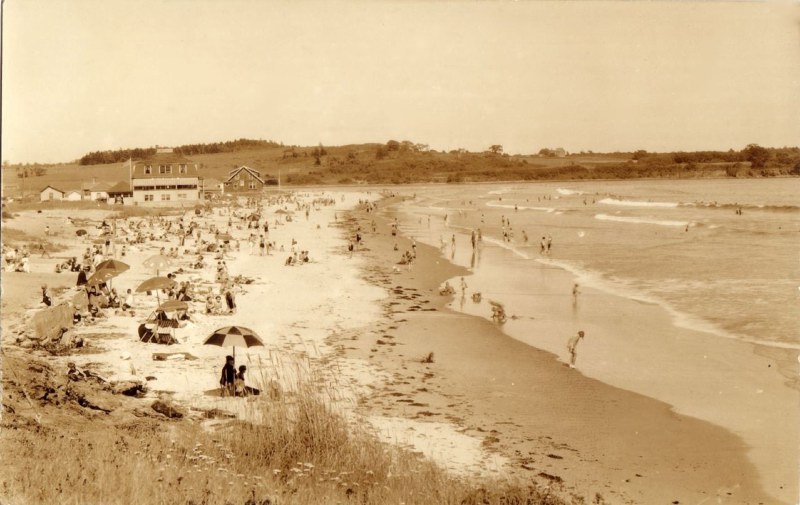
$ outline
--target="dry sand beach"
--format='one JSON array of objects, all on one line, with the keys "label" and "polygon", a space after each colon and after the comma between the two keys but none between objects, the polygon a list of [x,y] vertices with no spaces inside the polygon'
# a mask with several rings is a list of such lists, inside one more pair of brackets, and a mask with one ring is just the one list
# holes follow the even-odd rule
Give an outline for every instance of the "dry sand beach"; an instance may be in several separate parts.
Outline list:
[{"label": "dry sand beach", "polygon": [[[410,267],[397,264],[401,253],[412,248],[410,238],[392,235],[390,226],[399,197],[380,198],[379,193],[329,191],[301,194],[263,208],[276,248],[269,257],[250,253],[246,239],[249,231],[237,220],[229,231],[240,247],[223,254],[230,274],[253,282],[238,284],[236,314],[205,315],[201,303],[193,303],[192,322],[175,330],[178,342],[170,346],[138,342],[135,326],[157,306],[156,296],[136,295],[135,316],[110,312],[107,318],[70,330],[85,341],[84,347],[54,357],[38,347],[29,319],[40,309],[39,286],[46,283],[61,302],[74,294],[75,273],[52,273],[57,257],[78,256],[99,231],[92,227],[109,217],[111,211],[89,210],[67,213],[63,210],[21,211],[3,227],[25,232],[28,242],[43,239],[45,225],[58,232],[47,240],[65,247],[48,259],[32,255],[31,273],[3,273],[4,439],[4,459],[13,456],[15,427],[30,425],[38,415],[44,425],[75,420],[52,414],[53,404],[29,375],[45,365],[26,364],[30,360],[46,363],[57,376],[71,362],[113,384],[144,384],[148,392],[143,397],[79,395],[78,410],[121,419],[164,417],[149,409],[154,400],[164,401],[190,418],[234,416],[252,423],[266,422],[256,404],[274,402],[273,389],[290,396],[301,382],[313,381],[334,411],[383,440],[425,455],[452,474],[533,482],[554,496],[604,503],[773,503],[776,499],[763,490],[741,439],[715,425],[676,413],[665,403],[603,384],[561,364],[552,355],[506,337],[491,321],[447,309],[452,297],[439,295],[441,283],[468,271],[447,261],[437,248],[415,243],[417,258]],[[229,350],[201,343],[215,329],[232,323],[255,329],[266,345],[236,350],[237,365],[247,364],[250,383],[266,394],[247,398],[219,397],[219,371]],[[177,236],[129,247],[124,259],[132,268],[112,281],[116,289],[132,288],[153,274],[141,262],[164,246],[175,247]],[[177,280],[189,280],[200,291],[216,292],[213,254],[209,254],[206,269],[190,270],[192,255],[178,257],[171,269],[181,271]],[[207,238],[210,224],[226,231],[231,209],[221,205],[198,217],[177,211],[170,219],[198,219]],[[311,262],[296,267],[284,264],[295,240],[300,250],[309,250]],[[11,502],[23,495],[7,478],[2,486]],[[275,212],[280,207],[297,210],[291,222]],[[90,229],[89,240],[75,236],[77,225]],[[358,234],[362,239],[350,255],[347,242]],[[162,362],[153,359],[154,353],[169,353],[173,357]],[[67,394],[61,409],[73,403]]]}]

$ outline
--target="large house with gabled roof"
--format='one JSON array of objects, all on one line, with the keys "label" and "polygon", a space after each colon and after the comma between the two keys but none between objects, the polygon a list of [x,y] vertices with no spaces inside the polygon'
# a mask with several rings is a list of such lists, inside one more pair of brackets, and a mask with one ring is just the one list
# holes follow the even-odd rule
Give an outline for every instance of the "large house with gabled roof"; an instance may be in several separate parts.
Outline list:
[{"label": "large house with gabled roof", "polygon": [[225,191],[232,193],[252,192],[261,191],[264,187],[266,183],[259,172],[249,167],[243,165],[229,172],[229,176],[224,183]]},{"label": "large house with gabled roof", "polygon": [[131,169],[131,186],[134,204],[152,205],[177,205],[196,202],[200,197],[199,177],[197,164],[167,148],[159,148],[154,156],[133,162]]}]

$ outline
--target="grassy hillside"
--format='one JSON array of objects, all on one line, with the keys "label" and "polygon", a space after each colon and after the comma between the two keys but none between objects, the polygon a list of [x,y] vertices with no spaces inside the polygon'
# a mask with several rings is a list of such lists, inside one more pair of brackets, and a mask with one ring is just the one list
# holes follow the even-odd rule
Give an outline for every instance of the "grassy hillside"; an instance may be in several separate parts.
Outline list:
[{"label": "grassy hillside", "polygon": [[[389,141],[385,144],[366,144],[329,147],[285,147],[272,144],[244,148],[228,152],[187,156],[198,164],[201,177],[224,181],[233,168],[245,165],[260,171],[265,178],[280,178],[283,185],[331,184],[392,184],[442,182],[467,182],[513,180],[616,179],[651,177],[747,177],[800,175],[800,148],[762,149],[763,158],[756,163],[748,160],[747,148],[740,152],[650,153],[639,151],[633,153],[581,153],[559,157],[535,155],[510,155],[488,152],[476,153],[458,150],[447,153],[427,150],[425,146],[404,142]],[[76,162],[56,165],[5,165],[2,170],[3,196],[18,198],[23,192],[30,197],[38,196],[38,192],[49,184],[63,190],[80,188],[82,182],[123,181],[128,179],[128,162],[107,164],[83,165]],[[27,173],[29,177],[18,177],[22,173]]]}]

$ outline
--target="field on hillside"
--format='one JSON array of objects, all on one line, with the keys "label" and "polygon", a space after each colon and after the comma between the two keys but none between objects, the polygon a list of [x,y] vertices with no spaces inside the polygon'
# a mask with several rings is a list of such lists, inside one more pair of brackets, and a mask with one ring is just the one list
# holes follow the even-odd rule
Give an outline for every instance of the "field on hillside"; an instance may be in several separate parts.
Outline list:
[{"label": "field on hillside", "polygon": [[[789,165],[755,170],[746,162],[676,163],[657,156],[636,162],[624,153],[582,153],[559,157],[546,157],[535,155],[509,155],[485,152],[475,153],[462,150],[447,153],[427,150],[411,143],[390,141],[385,144],[366,144],[329,147],[316,146],[306,147],[258,147],[218,153],[187,156],[198,165],[200,177],[225,181],[233,168],[245,165],[259,171],[264,179],[279,179],[282,185],[343,184],[389,184],[537,180],[657,178],[680,178],[746,176],[776,176],[789,174]],[[128,162],[82,166],[76,163],[53,165],[35,165],[28,167],[29,177],[21,179],[19,166],[4,166],[2,172],[4,197],[18,198],[24,193],[28,199],[38,199],[39,192],[48,185],[64,190],[79,189],[82,183],[127,181],[129,176]]]}]

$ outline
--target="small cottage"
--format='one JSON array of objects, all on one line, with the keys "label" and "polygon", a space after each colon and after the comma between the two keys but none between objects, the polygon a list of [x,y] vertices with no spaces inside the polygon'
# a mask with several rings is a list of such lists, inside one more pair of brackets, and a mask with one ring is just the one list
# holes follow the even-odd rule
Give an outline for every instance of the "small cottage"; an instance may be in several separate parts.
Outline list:
[{"label": "small cottage", "polygon": [[48,185],[40,191],[40,201],[60,201],[64,199],[64,191],[58,189]]}]

